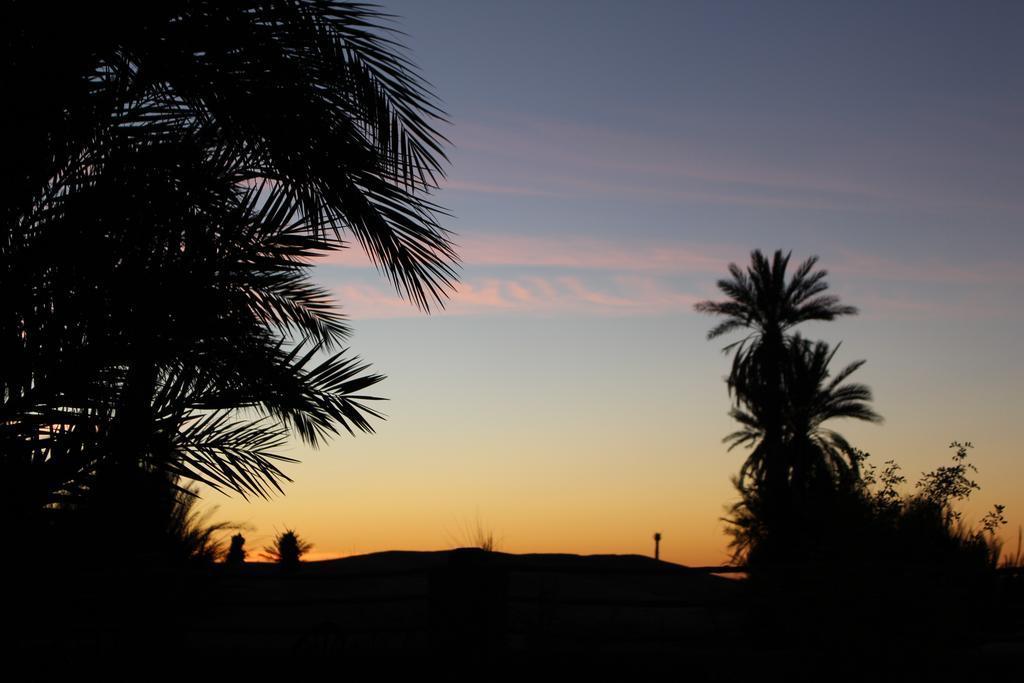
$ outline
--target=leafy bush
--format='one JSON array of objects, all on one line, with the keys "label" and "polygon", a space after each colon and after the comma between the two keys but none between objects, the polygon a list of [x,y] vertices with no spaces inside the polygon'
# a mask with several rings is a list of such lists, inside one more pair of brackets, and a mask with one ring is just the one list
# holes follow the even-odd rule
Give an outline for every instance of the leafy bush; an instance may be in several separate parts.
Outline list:
[{"label": "leafy bush", "polygon": [[900,488],[906,481],[896,461],[887,461],[881,471],[867,462],[869,455],[858,451],[854,456],[863,474],[848,488],[837,486],[791,507],[786,519],[769,524],[761,510],[762,502],[756,490],[739,487],[742,499],[731,508],[731,516],[724,520],[731,526],[733,561],[755,568],[763,563],[792,563],[824,558],[828,555],[856,555],[864,559],[865,545],[872,546],[871,556],[880,561],[900,560],[920,564],[969,558],[977,568],[996,568],[1001,552],[1001,544],[995,533],[1006,523],[1003,505],[997,505],[972,529],[966,526],[956,504],[965,501],[981,487],[967,475],[978,470],[966,460],[972,444],[953,442],[950,447],[956,449],[952,464],[922,475],[912,494],[901,493]]},{"label": "leafy bush", "polygon": [[968,527],[957,507],[979,488],[969,475],[977,470],[967,460],[970,444],[953,443],[953,463],[924,474],[910,493],[902,490],[906,480],[896,462],[887,461],[881,471],[866,462],[867,454],[855,454],[863,474],[851,487],[838,488],[790,508],[788,518],[766,522],[757,492],[744,490],[729,519],[734,559],[746,565],[754,593],[769,624],[760,624],[762,632],[801,640],[816,647],[846,648],[870,635],[882,649],[914,644],[930,647],[962,637],[988,624],[995,605],[996,570],[1002,546],[995,533],[1005,523],[1003,506],[997,504],[975,527]]},{"label": "leafy bush", "polygon": [[973,529],[967,526],[955,504],[966,501],[980,486],[968,476],[978,469],[967,461],[968,449],[973,448],[971,443],[953,442],[949,447],[956,449],[952,465],[940,467],[923,475],[916,485],[914,494],[901,496],[896,488],[905,481],[896,462],[889,461],[875,484],[874,469],[868,465],[861,487],[861,495],[867,502],[875,525],[891,535],[904,559],[921,563],[941,561],[967,563],[977,569],[995,569],[1003,547],[996,533],[1006,522],[1004,515],[1005,506],[996,504]]}]

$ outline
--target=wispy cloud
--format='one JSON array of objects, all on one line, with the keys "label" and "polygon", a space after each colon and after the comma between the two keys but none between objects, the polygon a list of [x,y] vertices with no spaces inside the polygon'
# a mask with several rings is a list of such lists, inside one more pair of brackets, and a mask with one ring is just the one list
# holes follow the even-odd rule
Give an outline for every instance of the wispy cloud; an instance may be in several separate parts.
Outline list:
[{"label": "wispy cloud", "polygon": [[[602,238],[574,235],[563,237],[507,234],[466,237],[457,248],[467,269],[445,309],[448,315],[467,315],[505,313],[539,315],[568,314],[599,315],[656,315],[688,312],[697,300],[721,297],[713,283],[726,275],[729,262],[746,266],[748,250],[737,246],[663,243],[629,245]],[[847,248],[836,248],[819,264],[844,284],[843,298],[874,315],[931,318],[943,316],[985,316],[999,308],[991,302],[1024,287],[1024,272],[1009,261],[966,264],[927,257],[911,258],[881,255]],[[420,314],[417,309],[393,293],[385,282],[367,283],[362,275],[363,283],[343,284],[335,288],[346,311],[355,318],[401,317]],[[322,263],[369,268],[370,262],[357,248],[328,255]],[[939,302],[936,291],[953,291],[955,298]]]},{"label": "wispy cloud", "polygon": [[[728,264],[734,262],[745,266],[748,251],[746,247],[724,244],[693,244],[673,242],[653,242],[628,244],[604,238],[580,235],[548,236],[510,233],[502,235],[492,234],[470,235],[457,238],[457,250],[464,265],[482,267],[519,267],[622,272],[645,272],[682,275],[691,274],[725,275]],[[1024,284],[1024,269],[1011,259],[969,263],[945,260],[932,256],[913,258],[891,256],[837,246],[830,250],[829,261],[818,264],[831,272],[858,279],[903,282],[977,285]],[[363,268],[374,267],[368,257],[355,244],[353,248],[335,251],[317,259],[318,264]]]},{"label": "wispy cloud", "polygon": [[475,193],[522,196],[545,197],[552,197],[565,198],[566,194],[541,189],[515,185],[508,185],[496,183],[485,183],[455,179],[447,179],[441,182],[440,189],[447,191],[458,191]]},{"label": "wispy cloud", "polygon": [[[601,238],[576,235],[560,237],[509,234],[505,235],[480,235],[459,237],[457,250],[463,263],[468,266],[512,266],[619,271],[649,271],[683,273],[723,273],[729,261],[726,255],[736,253],[736,248],[718,245],[654,244],[625,244]],[[357,247],[331,253],[317,260],[317,263],[354,267],[373,267],[367,257]]]},{"label": "wispy cloud", "polygon": [[[614,278],[604,285],[590,283],[578,277],[564,276],[549,278],[533,276],[513,279],[487,278],[461,283],[440,315],[473,315],[510,313],[534,315],[550,315],[573,314],[607,316],[668,314],[689,311],[700,297],[688,292],[680,291],[656,278],[639,276]],[[346,313],[356,319],[390,318],[422,315],[413,306],[382,286],[368,285],[343,285],[335,289]]]},{"label": "wispy cloud", "polygon": [[608,181],[569,176],[555,176],[551,179],[558,185],[578,190],[577,194],[617,198],[741,206],[757,206],[787,208],[826,208],[835,205],[835,201],[816,197],[786,196],[763,191],[753,191],[748,188],[740,188],[728,192],[725,187],[732,183],[723,183],[719,189],[705,189],[681,186],[667,186],[664,182],[654,183],[644,183],[642,179],[636,178],[632,182]]},{"label": "wispy cloud", "polygon": [[538,266],[623,271],[698,272],[723,272],[728,262],[724,256],[729,249],[717,246],[670,244],[640,244],[628,245],[604,239],[572,235],[564,237],[554,237],[515,235],[482,235],[463,239],[460,249],[466,264]]},{"label": "wispy cloud", "polygon": [[663,200],[725,204],[822,208],[838,204],[855,205],[865,198],[893,198],[884,187],[823,169],[813,173],[753,158],[731,158],[719,148],[708,149],[705,141],[660,136],[634,131],[625,131],[574,122],[532,119],[506,121],[501,125],[463,123],[459,129],[458,146],[474,153],[481,170],[486,171],[488,158],[506,160],[491,173],[515,177],[516,165],[508,160],[523,162],[523,182],[465,184],[468,191],[554,196],[594,196],[632,198],[657,196]]},{"label": "wispy cloud", "polygon": [[[455,143],[467,153],[461,168],[471,168],[476,182],[465,184],[465,191],[574,198],[595,197],[634,200],[653,197],[661,201],[784,208],[859,210],[898,206],[933,211],[952,208],[980,208],[1020,212],[1024,207],[1013,193],[989,183],[976,186],[933,173],[935,147],[924,148],[899,138],[868,136],[836,140],[828,153],[805,148],[794,154],[733,141],[723,129],[711,135],[674,132],[663,121],[647,130],[643,126],[621,129],[578,122],[537,118],[496,116],[488,123],[461,122]],[[966,151],[952,143],[944,153],[947,164]],[[742,135],[745,125],[733,123]]]}]

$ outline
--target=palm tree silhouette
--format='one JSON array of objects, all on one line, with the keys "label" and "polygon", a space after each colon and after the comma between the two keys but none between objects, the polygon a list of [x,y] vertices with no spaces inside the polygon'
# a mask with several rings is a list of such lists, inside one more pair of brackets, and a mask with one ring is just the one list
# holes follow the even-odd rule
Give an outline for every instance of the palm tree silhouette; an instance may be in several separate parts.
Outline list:
[{"label": "palm tree silhouette", "polygon": [[[882,418],[870,408],[871,392],[867,385],[846,382],[853,373],[864,364],[863,360],[851,363],[830,379],[829,366],[838,348],[831,348],[826,342],[811,342],[796,334],[789,340],[783,371],[785,397],[781,411],[781,441],[787,488],[792,492],[815,487],[828,489],[853,483],[858,475],[858,461],[853,448],[841,434],[823,425],[831,419],[850,418],[879,423]],[[776,411],[767,411],[762,403],[748,402],[733,408],[730,414],[742,427],[725,438],[731,449],[743,445],[753,448],[740,473],[740,481],[763,481],[767,472],[769,453],[765,439],[768,427],[766,421],[776,415]]]},{"label": "palm tree silhouette", "polygon": [[856,308],[840,304],[837,297],[827,294],[826,270],[815,270],[818,257],[810,257],[801,264],[787,281],[786,273],[791,255],[777,250],[770,261],[759,249],[751,252],[751,263],[745,271],[733,263],[728,267],[732,278],[718,281],[717,287],[730,298],[724,301],[703,301],[694,306],[698,312],[726,316],[724,320],[709,331],[708,338],[712,339],[743,329],[748,333],[722,350],[735,353],[727,383],[735,402],[733,414],[745,427],[726,438],[734,446],[740,443],[756,446],[742,471],[740,486],[754,485],[769,506],[785,500],[789,494],[792,473],[791,456],[787,452],[791,439],[793,412],[788,402],[796,396],[789,396],[790,373],[811,361],[803,342],[796,342],[791,330],[802,322],[813,320],[832,320],[839,316],[856,314]]},{"label": "palm tree silhouette", "polygon": [[[871,392],[866,385],[846,382],[865,361],[852,362],[831,378],[829,368],[837,350],[822,342],[812,342],[795,335],[789,341],[782,371],[785,387],[781,411],[767,411],[763,403],[752,401],[735,406],[730,414],[742,427],[725,438],[731,449],[743,445],[752,449],[734,482],[740,494],[740,501],[732,506],[728,521],[735,561],[750,566],[766,561],[792,562],[836,530],[829,525],[849,521],[857,516],[850,504],[856,502],[860,481],[860,455],[840,433],[825,426],[827,421],[844,417],[879,423],[882,419],[870,408]],[[768,450],[766,421],[781,416],[779,451]],[[770,464],[775,464],[780,479],[772,481],[780,488],[771,489],[765,484]]]},{"label": "palm tree silhouette", "polygon": [[28,2],[11,2],[3,9],[6,67],[12,78],[8,113],[18,125],[0,167],[6,188],[0,214],[0,285],[6,296],[0,315],[0,459],[4,480],[27,484],[7,501],[18,520],[92,490],[125,490],[125,477],[155,473],[173,486],[180,476],[248,495],[266,495],[287,478],[275,463],[289,460],[276,452],[290,430],[314,446],[338,431],[373,431],[364,390],[381,379],[343,348],[350,330],[327,292],[309,282],[310,259],[357,242],[401,293],[424,310],[442,304],[456,281],[457,256],[430,195],[444,174],[443,113],[374,8],[346,3],[294,0],[277,3],[154,2],[135,7],[114,22],[85,6],[54,13]]},{"label": "palm tree silhouette", "polygon": [[314,548],[313,544],[302,539],[294,530],[288,529],[277,534],[271,544],[264,547],[263,557],[267,560],[279,564],[283,570],[295,570],[301,562],[301,557]]}]

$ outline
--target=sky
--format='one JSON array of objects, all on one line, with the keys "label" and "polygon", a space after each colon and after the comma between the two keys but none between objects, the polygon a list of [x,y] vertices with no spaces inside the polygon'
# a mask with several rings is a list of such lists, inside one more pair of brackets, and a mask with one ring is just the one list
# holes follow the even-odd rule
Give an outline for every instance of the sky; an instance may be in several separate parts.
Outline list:
[{"label": "sky", "polygon": [[721,443],[731,430],[723,341],[706,339],[714,319],[693,312],[694,302],[721,298],[715,286],[731,262],[746,266],[751,249],[791,251],[794,264],[816,254],[834,294],[861,311],[857,316],[801,327],[804,336],[841,344],[834,367],[866,359],[852,379],[870,385],[884,424],[831,424],[879,464],[894,458],[910,481],[951,460],[951,441],[970,441],[979,489],[963,509],[977,521],[994,503],[1005,504],[1011,546],[1024,519],[1024,462],[1013,436],[1022,412],[1024,309],[1024,50],[1019,39],[1024,7],[1017,3],[505,2],[396,0],[385,4],[405,46],[447,111],[450,167],[435,200],[447,209],[462,263],[460,286],[444,308],[427,316],[398,295],[358,248],[322,259],[313,277],[333,291],[355,330],[350,348],[389,378],[376,388],[387,420],[375,423],[377,434],[338,438],[316,452],[295,442],[285,495],[263,502],[205,493],[217,519],[247,524],[250,551],[290,527],[315,544],[314,559],[395,549],[430,550],[469,544],[479,526],[506,552],[653,553],[653,532],[662,532],[662,558],[689,565],[718,565],[729,559],[723,516],[736,495],[730,481],[747,455]]}]

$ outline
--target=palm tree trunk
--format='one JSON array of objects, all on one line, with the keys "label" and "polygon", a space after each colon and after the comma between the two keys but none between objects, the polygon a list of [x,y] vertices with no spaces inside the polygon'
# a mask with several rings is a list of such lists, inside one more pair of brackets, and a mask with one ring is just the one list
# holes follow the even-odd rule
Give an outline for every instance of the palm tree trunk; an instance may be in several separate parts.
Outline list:
[{"label": "palm tree trunk", "polygon": [[784,363],[786,348],[781,329],[775,329],[765,336],[763,350],[763,366],[759,375],[764,383],[763,394],[765,398],[765,433],[764,437],[767,453],[767,463],[764,483],[766,507],[770,519],[777,522],[785,519],[788,515],[791,495],[790,486],[790,459],[785,446],[785,418],[783,408],[786,393]]}]

